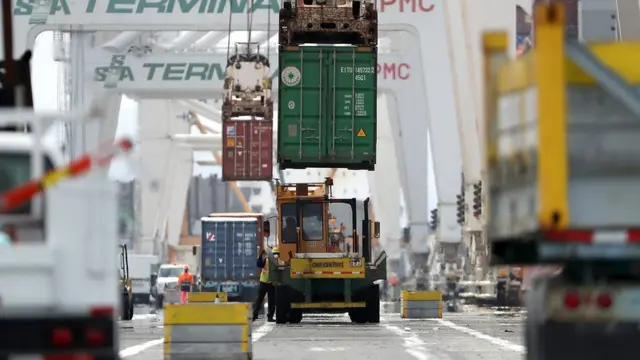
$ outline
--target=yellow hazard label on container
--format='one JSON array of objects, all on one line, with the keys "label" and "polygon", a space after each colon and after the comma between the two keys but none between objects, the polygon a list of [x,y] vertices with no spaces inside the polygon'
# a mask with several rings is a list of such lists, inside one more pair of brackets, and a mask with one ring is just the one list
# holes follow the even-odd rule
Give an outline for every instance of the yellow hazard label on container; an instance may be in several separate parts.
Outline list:
[{"label": "yellow hazard label on container", "polygon": [[365,137],[367,136],[364,130],[362,129],[364,128],[360,128],[360,129],[357,134],[357,137]]}]

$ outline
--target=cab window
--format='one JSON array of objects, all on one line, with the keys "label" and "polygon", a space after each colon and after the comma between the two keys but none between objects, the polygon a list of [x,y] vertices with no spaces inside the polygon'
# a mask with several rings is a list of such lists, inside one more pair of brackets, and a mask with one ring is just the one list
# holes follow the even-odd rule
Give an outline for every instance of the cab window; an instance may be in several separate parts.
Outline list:
[{"label": "cab window", "polygon": [[[31,153],[11,153],[0,153],[0,194],[12,188],[23,184],[32,178],[31,173]],[[9,213],[19,215],[25,215],[31,213],[31,203],[27,203]],[[45,172],[52,170],[53,166],[49,158],[45,158],[44,162],[45,168]]]},{"label": "cab window", "polygon": [[159,272],[158,277],[164,278],[169,277],[179,277],[180,275],[183,271],[183,269],[177,267],[173,267],[171,268],[160,268]]},{"label": "cab window", "polygon": [[323,210],[324,208],[322,203],[315,203],[311,204],[307,204],[302,207],[302,234],[303,240],[309,241],[313,241],[322,240],[323,236]]},{"label": "cab window", "polygon": [[291,243],[295,244],[297,242],[296,219],[296,205],[293,203],[286,204],[282,204],[280,209],[281,221],[281,243],[288,244],[286,243],[292,244]]}]

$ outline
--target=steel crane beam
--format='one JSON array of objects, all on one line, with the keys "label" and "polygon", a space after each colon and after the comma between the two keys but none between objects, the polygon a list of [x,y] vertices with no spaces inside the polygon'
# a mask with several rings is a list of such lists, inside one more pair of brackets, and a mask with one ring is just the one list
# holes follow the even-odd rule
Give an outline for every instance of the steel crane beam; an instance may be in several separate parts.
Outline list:
[{"label": "steel crane beam", "polygon": [[193,47],[195,49],[207,49],[215,46],[229,35],[224,32],[215,31],[211,31],[201,38],[194,42]]},{"label": "steel crane beam", "polygon": [[585,45],[572,41],[565,44],[566,55],[579,67],[588,74],[594,78],[596,82],[623,105],[629,109],[636,117],[640,118],[640,94],[629,84],[621,77],[609,68],[603,65],[591,51]]},{"label": "steel crane beam", "polygon": [[118,35],[114,38],[103,44],[101,48],[117,53],[121,53],[126,51],[129,46],[133,44],[134,41],[140,37],[144,33],[141,31],[123,31]]}]

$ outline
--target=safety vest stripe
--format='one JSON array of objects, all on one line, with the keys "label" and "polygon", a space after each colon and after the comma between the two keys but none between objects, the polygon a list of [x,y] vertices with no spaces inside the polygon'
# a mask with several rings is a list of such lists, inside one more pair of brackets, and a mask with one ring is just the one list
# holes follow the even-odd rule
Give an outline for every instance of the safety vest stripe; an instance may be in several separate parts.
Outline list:
[{"label": "safety vest stripe", "polygon": [[360,274],[363,272],[355,271],[334,272],[328,271],[315,271],[311,272],[294,272],[294,275],[307,275],[311,274],[320,275],[343,275],[347,274],[352,275],[350,274],[356,275]]}]

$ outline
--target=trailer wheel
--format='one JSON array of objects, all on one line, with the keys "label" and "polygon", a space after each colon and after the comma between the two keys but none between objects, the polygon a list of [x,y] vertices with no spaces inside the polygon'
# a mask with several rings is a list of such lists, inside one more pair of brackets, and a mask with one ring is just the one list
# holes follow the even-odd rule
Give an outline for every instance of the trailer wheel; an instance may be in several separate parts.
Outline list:
[{"label": "trailer wheel", "polygon": [[380,323],[380,291],[378,285],[374,284],[369,287],[368,295],[366,301],[366,309],[365,307],[367,321],[371,323]]},{"label": "trailer wheel", "polygon": [[127,293],[122,293],[122,298],[121,318],[126,321],[131,320],[133,317],[133,305]]},{"label": "trailer wheel", "polygon": [[289,313],[288,319],[290,323],[295,324],[297,324],[301,322],[303,318],[303,313],[301,309],[291,309]]},{"label": "trailer wheel", "polygon": [[280,285],[282,286],[276,286],[275,289],[276,304],[275,315],[276,324],[284,324],[288,322],[288,317],[290,310],[290,305],[291,301],[289,297],[289,292],[286,286]]},{"label": "trailer wheel", "polygon": [[130,302],[129,307],[129,320],[132,320],[134,316],[134,306],[133,302]]},{"label": "trailer wheel", "polygon": [[367,316],[366,309],[361,308],[356,308],[349,311],[349,315],[351,322],[359,324],[367,323],[366,314]]}]

